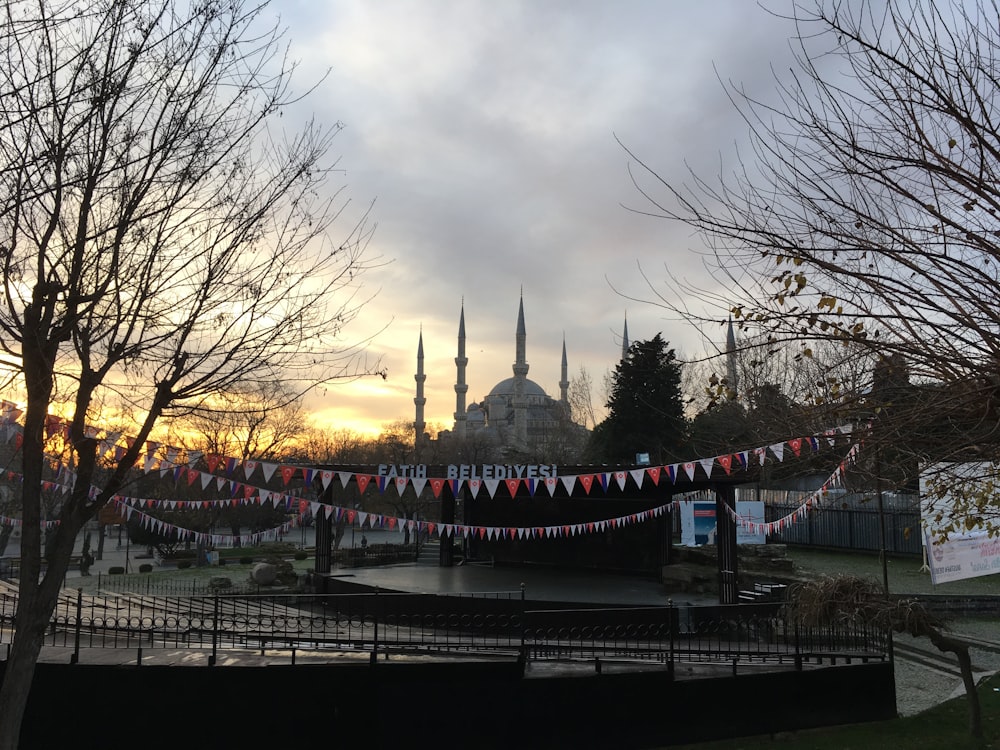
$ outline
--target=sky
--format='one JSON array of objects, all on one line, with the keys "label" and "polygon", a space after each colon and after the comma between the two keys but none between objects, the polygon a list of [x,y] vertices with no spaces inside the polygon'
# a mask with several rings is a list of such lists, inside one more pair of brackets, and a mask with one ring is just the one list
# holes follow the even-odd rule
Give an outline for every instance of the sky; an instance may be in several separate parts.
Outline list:
[{"label": "sky", "polygon": [[[363,276],[364,292],[375,295],[344,333],[349,341],[369,338],[368,360],[379,359],[388,376],[340,383],[309,398],[317,426],[371,432],[396,419],[413,420],[417,342],[422,330],[425,358],[425,421],[448,429],[453,425],[458,319],[464,300],[467,340],[469,403],[482,399],[497,382],[512,375],[518,300],[523,293],[529,377],[557,398],[563,339],[571,378],[584,367],[595,383],[595,403],[604,400],[599,384],[619,359],[624,319],[633,342],[662,334],[684,359],[724,344],[722,319],[712,342],[658,306],[640,301],[669,291],[662,281],[670,273],[708,287],[719,285],[704,270],[700,239],[684,226],[638,212],[650,208],[631,181],[629,149],[670,182],[684,182],[689,168],[708,178],[733,168],[737,145],[745,140],[747,128],[728,99],[722,81],[732,80],[763,96],[774,90],[773,69],[788,68],[791,23],[746,0],[694,3],[669,0],[330,0],[274,0],[267,12],[281,16],[302,86],[330,72],[293,116],[345,124],[333,145],[344,180],[329,187],[346,189],[355,211],[374,203],[372,217],[377,226],[368,253],[389,262]],[[788,1],[773,0],[771,10],[788,11]]]}]

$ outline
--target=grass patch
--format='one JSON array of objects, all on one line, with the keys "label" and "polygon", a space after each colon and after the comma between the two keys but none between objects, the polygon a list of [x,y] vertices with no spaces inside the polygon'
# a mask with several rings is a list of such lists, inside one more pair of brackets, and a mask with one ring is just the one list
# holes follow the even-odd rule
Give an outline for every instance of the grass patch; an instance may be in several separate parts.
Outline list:
[{"label": "grass patch", "polygon": [[[1000,676],[993,676],[979,685],[979,693],[982,705],[984,736],[982,740],[973,739],[968,733],[968,709],[964,696],[949,700],[915,716],[888,721],[805,731],[774,736],[765,736],[718,741],[681,746],[690,750],[750,750],[779,747],[785,750],[867,750],[871,748],[905,748],[909,750],[977,750],[1000,747]],[[775,710],[780,710],[780,702],[775,704]]]},{"label": "grass patch", "polygon": [[[921,570],[922,560],[917,556],[890,556],[886,564],[890,592],[894,594],[913,594],[967,596],[1000,596],[1000,575],[984,576],[946,583],[935,586],[931,583],[929,571]],[[786,555],[793,560],[796,572],[817,575],[843,574],[882,581],[882,567],[878,554],[849,551],[844,552],[789,546]]]}]

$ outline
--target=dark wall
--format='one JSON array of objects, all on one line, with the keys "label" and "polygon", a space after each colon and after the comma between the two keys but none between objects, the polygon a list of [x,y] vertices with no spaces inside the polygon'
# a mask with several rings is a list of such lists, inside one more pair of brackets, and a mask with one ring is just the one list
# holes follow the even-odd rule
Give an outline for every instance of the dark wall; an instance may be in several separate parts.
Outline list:
[{"label": "dark wall", "polygon": [[639,748],[895,717],[891,665],[882,663],[723,678],[671,681],[665,672],[542,677],[540,665],[524,679],[516,662],[450,663],[408,663],[389,661],[376,664],[240,667],[114,667],[39,664],[22,733],[23,750],[45,750],[56,747],[111,750],[173,748],[259,748],[352,746],[367,748],[577,748],[584,747]]}]

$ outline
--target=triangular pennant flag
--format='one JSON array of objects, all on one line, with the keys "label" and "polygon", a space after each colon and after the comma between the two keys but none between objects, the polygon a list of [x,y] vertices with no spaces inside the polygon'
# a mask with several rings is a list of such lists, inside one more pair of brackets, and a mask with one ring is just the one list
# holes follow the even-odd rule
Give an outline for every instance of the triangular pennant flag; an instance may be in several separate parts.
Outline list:
[{"label": "triangular pennant flag", "polygon": [[408,477],[396,477],[394,481],[395,487],[399,495],[402,496],[406,489],[410,481]]},{"label": "triangular pennant flag", "polygon": [[488,494],[491,499],[495,498],[496,491],[499,484],[501,480],[497,479],[484,479],[482,481],[486,488]]},{"label": "triangular pennant flag", "polygon": [[287,486],[295,474],[295,467],[293,466],[281,465],[279,468],[283,483],[283,485]]},{"label": "triangular pennant flag", "polygon": [[270,481],[277,468],[278,464],[262,462],[260,463],[264,477],[266,481]]},{"label": "triangular pennant flag", "polygon": [[594,475],[590,474],[591,475],[578,475],[578,481],[584,486],[585,492],[589,495],[594,479]]},{"label": "triangular pennant flag", "polygon": [[765,464],[766,458],[766,448],[762,447],[758,447],[753,449],[753,451],[758,460],[758,464],[762,466]]},{"label": "triangular pennant flag", "polygon": [[360,474],[356,474],[355,477],[357,485],[359,495],[363,495],[368,485],[372,478],[372,475]]},{"label": "triangular pennant flag", "polygon": [[427,478],[420,478],[416,477],[411,479],[411,483],[414,488],[416,495],[419,497],[423,490],[427,482]]},{"label": "triangular pennant flag", "polygon": [[693,480],[695,472],[695,462],[685,462],[683,465],[683,469],[688,476],[689,480]]},{"label": "triangular pennant flag", "polygon": [[334,474],[333,470],[324,470],[320,471],[321,483],[324,490],[328,488],[333,478]]},{"label": "triangular pennant flag", "polygon": [[512,498],[516,497],[518,489],[521,483],[521,478],[513,478],[504,480],[507,487],[509,493]]},{"label": "triangular pennant flag", "polygon": [[244,461],[243,463],[245,475],[245,479],[249,479],[257,467],[259,462],[253,461]]},{"label": "triangular pennant flag", "polygon": [[791,447],[794,454],[797,458],[800,455],[802,443],[802,438],[796,438],[788,440],[788,445]]},{"label": "triangular pennant flag", "polygon": [[439,478],[431,478],[430,483],[433,495],[435,498],[439,498],[442,490],[446,480]]},{"label": "triangular pennant flag", "polygon": [[469,479],[466,483],[467,488],[468,488],[473,499],[477,497],[482,485],[482,479]]},{"label": "triangular pennant flag", "polygon": [[714,466],[715,458],[705,458],[698,460],[703,469],[707,477],[711,478]]},{"label": "triangular pennant flag", "polygon": [[[615,481],[618,482],[618,489],[622,490],[625,489],[625,483],[628,479],[628,474],[623,471],[615,471]],[[642,476],[642,472],[640,470],[639,474],[640,478]]]},{"label": "triangular pennant flag", "polygon": [[654,486],[658,486],[659,478],[660,480],[661,466],[650,466],[645,471],[647,475],[653,482]]},{"label": "triangular pennant flag", "polygon": [[783,462],[784,443],[777,443],[769,446],[772,452],[775,456],[778,461]]},{"label": "triangular pennant flag", "polygon": [[562,476],[561,480],[568,494],[571,496],[577,479],[576,475]]},{"label": "triangular pennant flag", "polygon": [[728,476],[731,472],[731,467],[733,456],[731,455],[725,455],[717,457],[718,462],[722,467]]},{"label": "triangular pennant flag", "polygon": [[645,476],[646,476],[646,469],[634,469],[629,471],[629,473],[638,488],[642,488]]},{"label": "triangular pennant flag", "polygon": [[557,486],[559,481],[558,477],[546,477],[544,481],[544,485],[550,496],[554,496],[555,492]]}]

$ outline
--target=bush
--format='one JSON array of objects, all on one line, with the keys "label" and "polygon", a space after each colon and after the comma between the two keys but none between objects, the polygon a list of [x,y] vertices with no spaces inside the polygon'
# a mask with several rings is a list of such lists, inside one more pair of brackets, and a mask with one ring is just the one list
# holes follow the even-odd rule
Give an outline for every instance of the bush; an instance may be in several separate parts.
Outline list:
[{"label": "bush", "polygon": [[189,569],[192,565],[192,561],[189,559],[182,559],[177,561],[177,569]]},{"label": "bush", "polygon": [[121,575],[125,573],[125,568],[121,566],[113,566],[109,568],[108,573],[110,575]]},{"label": "bush", "polygon": [[224,558],[220,557],[218,561],[218,565],[221,567],[226,565],[227,560]]},{"label": "bush", "polygon": [[193,549],[176,549],[167,554],[163,555],[164,559],[172,560],[191,559],[193,560],[197,555],[197,550]]},{"label": "bush", "polygon": [[242,565],[251,565],[254,561],[254,557],[244,557],[239,558],[239,563]]},{"label": "bush", "polygon": [[299,561],[308,559],[308,554],[303,550],[299,550],[294,553],[294,559]]},{"label": "bush", "polygon": [[152,564],[145,563],[140,565],[138,569],[140,573],[151,573],[153,569]]}]

